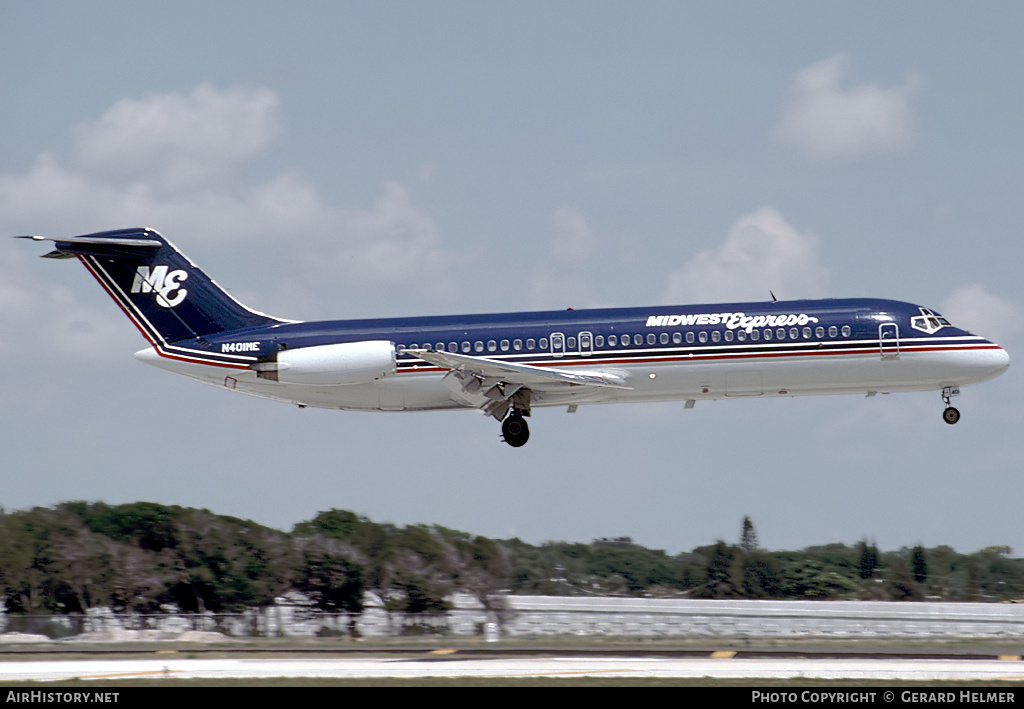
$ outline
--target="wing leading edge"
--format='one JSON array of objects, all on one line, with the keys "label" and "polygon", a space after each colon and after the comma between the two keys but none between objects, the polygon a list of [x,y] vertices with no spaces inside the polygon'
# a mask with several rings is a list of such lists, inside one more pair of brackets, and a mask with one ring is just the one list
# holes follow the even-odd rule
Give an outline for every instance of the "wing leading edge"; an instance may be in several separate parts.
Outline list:
[{"label": "wing leading edge", "polygon": [[621,376],[607,372],[597,372],[575,373],[560,369],[506,362],[481,357],[423,349],[407,349],[406,352],[437,366],[451,370],[459,370],[485,377],[500,377],[511,383],[533,386],[556,383],[584,386],[608,387],[633,390]]}]

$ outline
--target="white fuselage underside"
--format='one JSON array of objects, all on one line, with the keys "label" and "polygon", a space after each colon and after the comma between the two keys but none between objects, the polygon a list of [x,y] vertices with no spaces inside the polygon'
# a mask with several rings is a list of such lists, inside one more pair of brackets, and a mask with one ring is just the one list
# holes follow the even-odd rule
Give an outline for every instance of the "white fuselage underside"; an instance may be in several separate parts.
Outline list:
[{"label": "white fuselage underside", "polygon": [[[935,390],[981,382],[997,376],[1008,367],[1009,357],[1003,349],[905,351],[890,359],[866,352],[824,357],[798,355],[756,360],[712,361],[694,360],[602,366],[598,361],[567,358],[557,366],[568,371],[611,372],[628,383],[632,389],[565,386],[533,395],[533,407],[568,405],[783,396],[880,393]],[[308,406],[335,409],[377,411],[420,411],[476,408],[478,402],[471,400],[447,374],[429,366],[422,372],[406,370],[369,383],[335,386],[307,386],[272,382],[257,378],[255,371],[203,365],[164,358],[152,347],[135,353],[138,360],[199,381],[238,392]]]}]

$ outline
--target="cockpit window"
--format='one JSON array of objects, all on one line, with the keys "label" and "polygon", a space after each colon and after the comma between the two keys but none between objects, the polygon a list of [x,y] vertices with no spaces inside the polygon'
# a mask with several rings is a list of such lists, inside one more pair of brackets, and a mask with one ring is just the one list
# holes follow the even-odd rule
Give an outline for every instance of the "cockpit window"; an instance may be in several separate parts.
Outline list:
[{"label": "cockpit window", "polygon": [[930,334],[933,334],[944,327],[951,326],[949,322],[943,317],[926,308],[919,308],[922,315],[911,317],[911,328]]}]

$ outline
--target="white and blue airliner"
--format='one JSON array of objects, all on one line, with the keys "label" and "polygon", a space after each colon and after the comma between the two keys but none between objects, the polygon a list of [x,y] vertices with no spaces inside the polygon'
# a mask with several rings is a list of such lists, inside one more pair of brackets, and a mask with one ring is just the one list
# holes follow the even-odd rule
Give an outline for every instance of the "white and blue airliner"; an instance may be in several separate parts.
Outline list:
[{"label": "white and blue airliner", "polygon": [[21,237],[55,242],[56,248],[44,257],[80,259],[151,345],[134,355],[143,362],[225,389],[303,406],[362,411],[422,411],[478,409],[500,421],[505,443],[521,447],[530,437],[526,419],[535,408],[635,402],[682,401],[691,409],[698,400],[833,394],[867,394],[934,390],[942,393],[944,421],[953,425],[961,415],[949,402],[962,386],[990,380],[1009,368],[1009,354],[997,344],[955,326],[932,309],[905,302],[877,299],[828,299],[309,322],[278,319],[242,306],[156,231],[136,228],[69,237]]}]

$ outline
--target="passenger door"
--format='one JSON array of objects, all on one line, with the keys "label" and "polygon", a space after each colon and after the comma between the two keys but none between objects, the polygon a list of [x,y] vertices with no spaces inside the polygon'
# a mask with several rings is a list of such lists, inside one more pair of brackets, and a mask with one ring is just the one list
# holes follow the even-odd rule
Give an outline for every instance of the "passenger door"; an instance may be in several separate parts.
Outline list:
[{"label": "passenger door", "polygon": [[899,346],[899,331],[898,324],[889,322],[891,323],[883,323],[879,325],[879,332],[880,352],[882,360],[891,359],[899,359],[900,355]]}]

